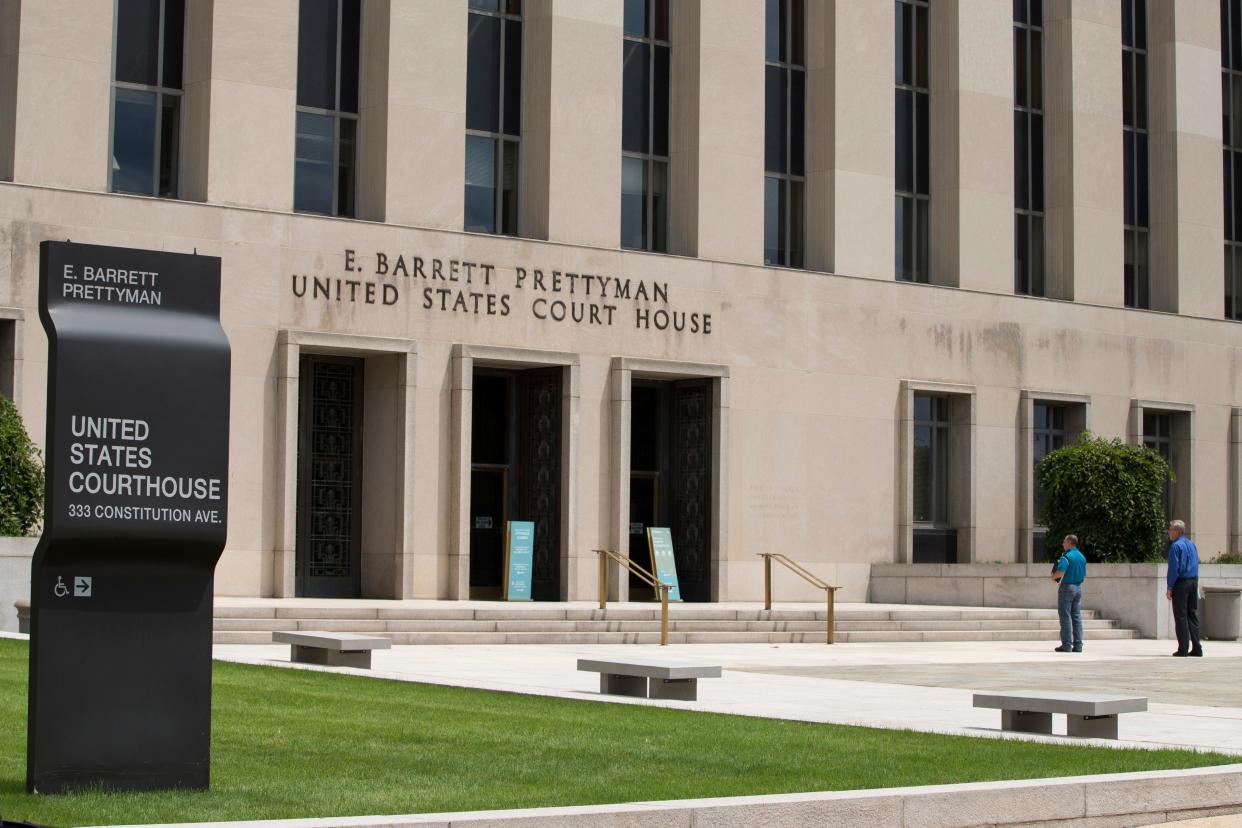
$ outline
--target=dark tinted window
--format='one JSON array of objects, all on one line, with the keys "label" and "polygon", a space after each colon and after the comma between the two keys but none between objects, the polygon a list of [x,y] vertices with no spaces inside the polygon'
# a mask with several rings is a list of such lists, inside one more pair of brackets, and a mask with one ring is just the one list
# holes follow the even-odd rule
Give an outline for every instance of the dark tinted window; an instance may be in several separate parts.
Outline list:
[{"label": "dark tinted window", "polygon": [[648,113],[650,109],[649,88],[650,45],[641,42],[625,41],[623,49],[623,112],[622,149],[627,152],[644,153],[650,152]]},{"label": "dark tinted window", "polygon": [[185,30],[184,13],[184,0],[165,0],[163,29],[164,35],[162,86],[171,89],[181,89],[183,85],[184,39]]},{"label": "dark tinted window", "polygon": [[300,0],[298,31],[298,64],[297,105],[332,110],[337,109],[336,90],[336,73],[338,6],[337,0]]},{"label": "dark tinted window", "polygon": [[500,98],[499,75],[501,19],[485,15],[471,14],[469,22],[467,53],[467,104],[466,121],[467,129],[494,132],[499,132]]},{"label": "dark tinted window", "polygon": [[117,0],[115,80],[123,82],[154,86],[159,85],[158,69],[161,5],[160,0]]},{"label": "dark tinted window", "polygon": [[335,174],[334,157],[335,128],[336,117],[306,112],[298,112],[296,118],[295,163],[295,200],[294,209],[301,212],[332,214]]},{"label": "dark tinted window", "polygon": [[118,88],[114,90],[115,100],[114,127],[112,157],[112,191],[119,192],[152,195],[154,191],[157,96],[154,92]]},{"label": "dark tinted window", "polygon": [[503,132],[507,135],[520,136],[521,110],[522,23],[517,20],[506,20],[505,25],[505,38],[504,115]]},{"label": "dark tinted window", "polygon": [[361,31],[360,26],[360,0],[343,0],[341,9],[340,74],[340,99],[338,109],[344,112],[357,113],[359,109],[359,64]]},{"label": "dark tinted window", "polygon": [[670,49],[666,46],[656,46],[654,50],[654,69],[655,75],[652,85],[653,103],[652,107],[653,127],[652,132],[653,138],[652,153],[661,156],[668,156],[670,120]]}]

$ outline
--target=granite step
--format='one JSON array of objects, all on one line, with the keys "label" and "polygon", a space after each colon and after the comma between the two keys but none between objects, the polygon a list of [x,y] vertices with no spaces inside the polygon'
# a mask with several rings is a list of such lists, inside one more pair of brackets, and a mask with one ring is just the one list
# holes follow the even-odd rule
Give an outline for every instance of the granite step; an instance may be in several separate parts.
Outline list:
[{"label": "granite step", "polygon": [[[659,630],[626,630],[608,631],[435,631],[379,632],[397,645],[462,644],[596,644],[659,643]],[[837,631],[836,640],[841,643],[964,641],[1057,641],[1060,633],[1055,629],[1041,630],[992,629],[988,630],[921,630]],[[825,631],[821,630],[771,632],[758,630],[714,631],[670,631],[670,643],[698,643],[823,643]],[[271,644],[271,631],[218,630],[212,634],[215,644]],[[1110,628],[1099,629],[1085,628],[1085,640],[1110,640],[1138,638],[1134,630]]]}]

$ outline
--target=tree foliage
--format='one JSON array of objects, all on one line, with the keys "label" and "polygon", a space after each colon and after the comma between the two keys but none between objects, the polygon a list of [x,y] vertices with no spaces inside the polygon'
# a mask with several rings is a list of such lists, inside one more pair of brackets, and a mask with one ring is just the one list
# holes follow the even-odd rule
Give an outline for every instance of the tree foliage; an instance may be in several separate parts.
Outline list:
[{"label": "tree foliage", "polygon": [[1088,560],[1098,562],[1160,561],[1167,524],[1163,494],[1166,481],[1175,479],[1169,464],[1156,452],[1143,446],[1128,445],[1117,439],[1107,440],[1085,433],[1078,442],[1050,453],[1037,465],[1036,474],[1044,493],[1044,522],[1048,527],[1048,551],[1060,555],[1060,542],[1066,534],[1078,535],[1080,549]]},{"label": "tree foliage", "polygon": [[10,400],[0,394],[0,536],[24,536],[32,533],[39,527],[43,513],[44,489],[44,470],[40,452],[28,436],[19,413]]}]

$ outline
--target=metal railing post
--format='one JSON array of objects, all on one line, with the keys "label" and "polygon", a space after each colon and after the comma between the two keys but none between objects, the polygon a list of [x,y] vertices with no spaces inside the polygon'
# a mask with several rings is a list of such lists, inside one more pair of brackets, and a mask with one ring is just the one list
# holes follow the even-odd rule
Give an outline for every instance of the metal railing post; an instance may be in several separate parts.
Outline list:
[{"label": "metal railing post", "polygon": [[830,645],[834,644],[834,633],[835,623],[834,614],[835,590],[829,587],[826,591],[827,613],[827,620],[826,643]]},{"label": "metal railing post", "polygon": [[826,644],[833,644],[835,639],[835,592],[838,588],[827,583],[781,553],[757,553],[764,558],[765,598],[765,609],[771,611],[771,563],[773,558],[815,587],[825,589],[826,593],[826,609],[827,615]]},{"label": "metal railing post", "polygon": [[599,560],[599,609],[603,610],[606,609],[607,595],[607,554],[602,550],[596,550]]},{"label": "metal railing post", "polygon": [[765,599],[765,610],[770,611],[772,608],[772,598],[771,581],[772,575],[771,556],[764,554],[764,581],[765,587],[764,591]]},{"label": "metal railing post", "polygon": [[660,643],[661,646],[668,646],[669,642],[669,596],[670,586],[661,582],[659,587],[661,595],[661,627],[660,634],[661,638]]}]

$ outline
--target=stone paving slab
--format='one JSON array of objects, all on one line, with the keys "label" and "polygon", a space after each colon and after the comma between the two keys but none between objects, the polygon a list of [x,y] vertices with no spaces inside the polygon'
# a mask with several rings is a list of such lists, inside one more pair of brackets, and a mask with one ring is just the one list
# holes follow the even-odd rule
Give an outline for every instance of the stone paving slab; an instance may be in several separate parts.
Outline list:
[{"label": "stone paving slab", "polygon": [[[1242,708],[1242,658],[1188,659],[1134,656],[1106,661],[1079,662],[1074,654],[1063,654],[1064,661],[1042,664],[1036,676],[1043,687],[1070,688],[1078,692],[1117,693],[1146,696],[1152,701],[1181,705]],[[742,669],[793,676],[828,678],[894,684],[967,688],[983,691],[1011,690],[1021,680],[1031,680],[1034,674],[1024,663],[1005,663],[956,664],[950,669],[941,664],[907,664],[903,665],[748,667]]]},{"label": "stone paving slab", "polygon": [[[399,646],[375,654],[371,672],[329,668],[374,677],[611,703],[641,704],[775,718],[1005,738],[1125,746],[1184,747],[1242,754],[1242,705],[1166,703],[1153,699],[1147,712],[1126,714],[1117,741],[1000,732],[994,711],[973,707],[973,693],[972,670],[1003,667],[1014,686],[1036,689],[1089,691],[1058,672],[1073,657],[1079,670],[1092,670],[1094,684],[1109,685],[1108,675],[1117,670],[1116,686],[1100,686],[1096,692],[1131,692],[1125,685],[1135,669],[1154,671],[1172,668],[1151,667],[1162,659],[1184,666],[1191,660],[1168,658],[1169,642],[1149,640],[1100,641],[1089,653],[1070,656],[1053,652],[1046,642],[954,642],[942,643],[811,644],[628,645],[595,645]],[[607,659],[620,657],[689,658],[723,666],[723,678],[702,685],[696,702],[600,696],[597,676],[576,671],[577,658]],[[1208,657],[1194,662],[1196,674],[1167,674],[1166,687],[1184,684],[1183,697],[1189,698],[1195,683],[1210,674],[1213,682],[1236,681],[1242,643],[1218,643],[1208,649]],[[944,687],[852,677],[849,673],[883,666],[937,668]],[[249,663],[289,666],[287,648],[259,645],[216,645],[216,658]],[[1053,728],[1063,734],[1064,720],[1057,716]]]}]

